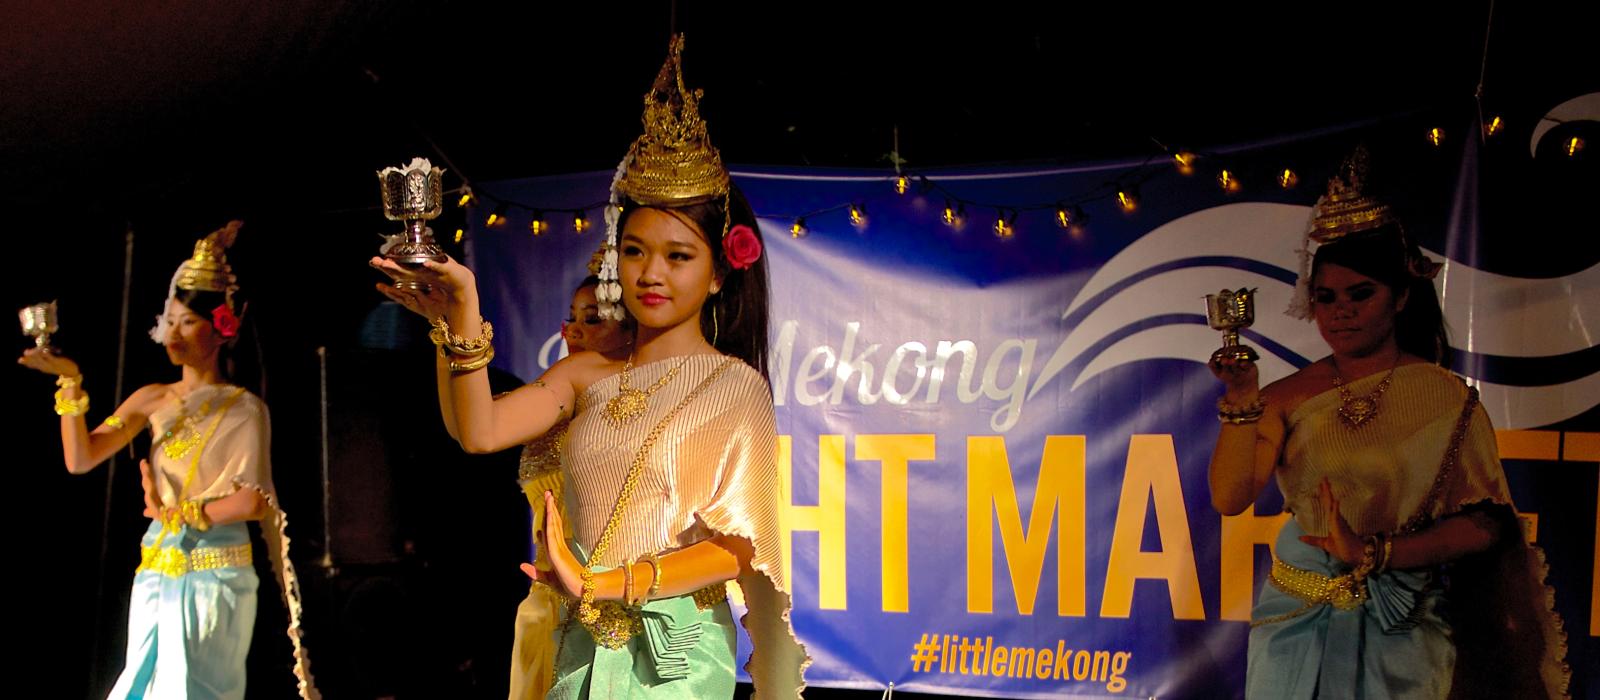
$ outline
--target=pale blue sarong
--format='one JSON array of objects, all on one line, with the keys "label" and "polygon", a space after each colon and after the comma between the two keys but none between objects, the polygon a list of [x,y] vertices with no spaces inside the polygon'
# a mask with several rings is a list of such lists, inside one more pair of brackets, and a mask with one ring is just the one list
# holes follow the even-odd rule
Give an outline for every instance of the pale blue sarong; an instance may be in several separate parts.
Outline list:
[{"label": "pale blue sarong", "polygon": [[[1367,579],[1368,597],[1357,607],[1343,611],[1324,603],[1282,621],[1261,622],[1305,609],[1307,604],[1267,581],[1252,613],[1253,626],[1249,637],[1246,697],[1291,700],[1318,698],[1362,699],[1443,698],[1449,693],[1457,653],[1452,643],[1450,626],[1443,616],[1443,595],[1432,570],[1388,571]],[[1344,575],[1350,570],[1326,552],[1298,540],[1305,533],[1292,518],[1284,524],[1275,544],[1277,559],[1299,569],[1331,577]]]},{"label": "pale blue sarong", "polygon": [[[241,700],[246,694],[246,664],[257,607],[258,576],[246,558],[244,565],[190,571],[174,576],[158,567],[141,569],[134,577],[130,604],[127,651],[124,668],[108,698],[112,700]],[[249,543],[247,524],[237,523],[215,526],[202,534],[185,526],[162,537],[162,523],[153,520],[141,543],[146,550],[156,546],[169,562],[178,556],[238,547]]]}]

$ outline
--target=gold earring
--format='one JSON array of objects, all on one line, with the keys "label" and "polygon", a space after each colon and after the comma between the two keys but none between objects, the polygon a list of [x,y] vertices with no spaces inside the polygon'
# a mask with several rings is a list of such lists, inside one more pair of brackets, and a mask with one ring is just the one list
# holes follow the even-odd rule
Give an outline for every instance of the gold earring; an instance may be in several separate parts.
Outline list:
[{"label": "gold earring", "polygon": [[711,344],[714,348],[717,343],[719,330],[718,326],[717,311],[716,307],[714,304],[712,308],[713,314],[713,336]]}]

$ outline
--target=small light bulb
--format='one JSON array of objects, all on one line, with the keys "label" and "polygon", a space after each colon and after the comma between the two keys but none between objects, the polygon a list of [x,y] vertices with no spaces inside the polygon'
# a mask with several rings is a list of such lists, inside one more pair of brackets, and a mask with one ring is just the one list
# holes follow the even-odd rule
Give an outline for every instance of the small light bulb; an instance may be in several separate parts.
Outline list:
[{"label": "small light bulb", "polygon": [[1014,236],[1015,232],[1014,225],[1014,217],[1009,221],[1005,211],[997,211],[997,217],[993,229],[996,236],[1003,239],[1008,239]]},{"label": "small light bulb", "polygon": [[1240,190],[1242,185],[1236,176],[1230,170],[1224,169],[1220,171],[1217,179],[1220,187],[1227,193],[1231,194]]},{"label": "small light bulb", "polygon": [[1131,190],[1119,190],[1116,194],[1117,201],[1124,212],[1131,213],[1137,209],[1138,203],[1137,194]]},{"label": "small light bulb", "polygon": [[1177,172],[1186,176],[1193,174],[1193,165],[1196,159],[1195,154],[1187,151],[1180,151],[1173,156]]},{"label": "small light bulb", "polygon": [[866,217],[864,208],[858,204],[852,204],[849,208],[849,218],[852,225],[859,227],[864,226]]}]

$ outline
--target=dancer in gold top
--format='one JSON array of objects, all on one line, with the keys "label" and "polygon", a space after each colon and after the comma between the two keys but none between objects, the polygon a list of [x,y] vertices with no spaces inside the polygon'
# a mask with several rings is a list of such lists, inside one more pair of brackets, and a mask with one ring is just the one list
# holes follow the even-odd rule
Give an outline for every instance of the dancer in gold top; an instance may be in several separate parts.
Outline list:
[{"label": "dancer in gold top", "polygon": [[1213,504],[1223,514],[1240,514],[1274,477],[1292,516],[1276,540],[1274,565],[1252,616],[1246,694],[1258,698],[1330,698],[1557,697],[1566,695],[1565,640],[1545,586],[1542,555],[1524,539],[1497,455],[1494,433],[1474,391],[1441,366],[1448,349],[1440,308],[1431,279],[1438,268],[1405,234],[1386,206],[1361,192],[1362,166],[1359,151],[1314,210],[1294,314],[1313,318],[1332,353],[1259,391],[1254,363],[1223,358],[1211,367],[1226,387],[1218,408],[1222,426],[1209,470]]}]

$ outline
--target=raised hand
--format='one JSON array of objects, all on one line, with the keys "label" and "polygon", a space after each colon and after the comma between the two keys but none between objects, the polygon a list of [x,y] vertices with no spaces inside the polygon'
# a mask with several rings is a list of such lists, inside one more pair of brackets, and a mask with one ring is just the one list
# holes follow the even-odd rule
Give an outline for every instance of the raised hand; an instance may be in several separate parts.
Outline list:
[{"label": "raised hand", "polygon": [[1325,477],[1319,488],[1318,498],[1322,512],[1327,514],[1328,528],[1329,532],[1327,536],[1318,536],[1304,535],[1299,538],[1304,542],[1322,549],[1342,562],[1351,565],[1357,564],[1364,557],[1364,542],[1340,515],[1339,502],[1333,495],[1329,481]]}]

